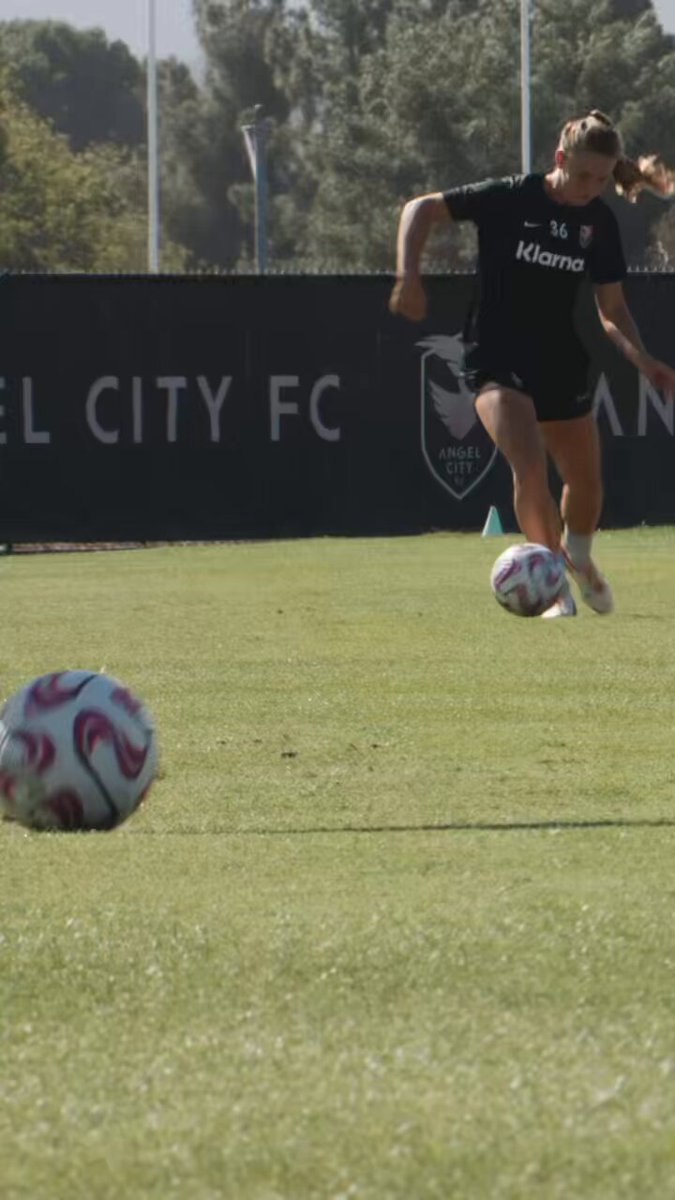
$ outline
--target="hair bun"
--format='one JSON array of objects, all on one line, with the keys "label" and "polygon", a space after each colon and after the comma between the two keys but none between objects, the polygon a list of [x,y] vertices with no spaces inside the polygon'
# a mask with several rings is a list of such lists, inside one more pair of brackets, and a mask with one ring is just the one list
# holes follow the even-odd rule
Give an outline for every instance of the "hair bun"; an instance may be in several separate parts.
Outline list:
[{"label": "hair bun", "polygon": [[590,110],[589,116],[605,126],[609,128],[613,128],[613,123],[608,116],[599,110]]}]

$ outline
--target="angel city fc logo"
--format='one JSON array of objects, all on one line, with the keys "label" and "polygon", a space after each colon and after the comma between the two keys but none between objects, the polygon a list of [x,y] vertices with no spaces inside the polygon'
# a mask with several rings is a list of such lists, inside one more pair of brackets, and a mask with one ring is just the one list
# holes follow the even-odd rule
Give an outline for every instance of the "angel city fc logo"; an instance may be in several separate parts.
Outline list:
[{"label": "angel city fc logo", "polygon": [[421,436],[424,458],[435,479],[458,500],[464,499],[481,481],[493,465],[497,453],[496,448],[478,420],[474,407],[474,396],[461,377],[462,337],[458,335],[433,335],[417,343],[425,352],[421,360]]}]

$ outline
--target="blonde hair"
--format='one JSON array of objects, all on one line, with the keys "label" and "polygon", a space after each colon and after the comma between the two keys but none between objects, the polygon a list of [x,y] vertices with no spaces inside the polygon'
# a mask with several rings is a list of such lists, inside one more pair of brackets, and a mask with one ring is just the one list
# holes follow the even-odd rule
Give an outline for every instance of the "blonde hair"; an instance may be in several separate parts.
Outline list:
[{"label": "blonde hair", "polygon": [[563,127],[558,148],[566,154],[578,152],[592,152],[616,159],[613,175],[616,191],[630,202],[634,202],[642,189],[647,188],[661,196],[675,195],[675,172],[668,167],[656,153],[633,160],[625,155],[621,134],[609,118],[599,110],[592,110],[586,117],[571,120]]}]

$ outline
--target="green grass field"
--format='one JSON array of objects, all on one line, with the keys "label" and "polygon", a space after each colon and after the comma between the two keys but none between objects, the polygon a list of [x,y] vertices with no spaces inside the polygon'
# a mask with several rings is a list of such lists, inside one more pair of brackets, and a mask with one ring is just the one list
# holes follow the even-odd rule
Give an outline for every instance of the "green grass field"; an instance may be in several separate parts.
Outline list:
[{"label": "green grass field", "polygon": [[1,563],[0,695],[5,696],[36,673],[71,667],[105,669],[139,692],[155,714],[161,740],[162,774],[142,810],[113,834],[34,834],[6,822],[0,829],[0,1194],[4,1200],[660,1200],[675,1196],[675,530],[643,530],[600,535],[597,555],[615,587],[618,612],[608,619],[583,611],[576,621],[521,621],[500,611],[488,591],[489,568],[507,540],[461,535],[160,548],[126,552],[16,556]]}]

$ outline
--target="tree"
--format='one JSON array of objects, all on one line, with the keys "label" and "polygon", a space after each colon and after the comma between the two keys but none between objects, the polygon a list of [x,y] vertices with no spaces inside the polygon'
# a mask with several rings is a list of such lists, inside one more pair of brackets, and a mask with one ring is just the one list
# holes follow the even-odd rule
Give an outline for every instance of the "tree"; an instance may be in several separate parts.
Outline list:
[{"label": "tree", "polygon": [[[0,84],[0,101],[3,113],[3,135],[0,145],[0,173],[4,182],[0,194],[0,260],[8,270],[51,271],[143,271],[146,260],[146,220],[139,189],[139,168],[129,153],[112,146],[98,147],[75,154],[64,136],[54,132],[48,123],[34,114],[5,84]],[[166,257],[179,270],[186,259],[178,247],[166,246]]]},{"label": "tree", "polygon": [[[146,127],[146,72],[122,41],[109,43],[102,30],[78,31],[61,22],[15,21],[0,23],[0,61],[13,81],[14,88],[32,111],[48,120],[76,152],[86,151],[123,177],[125,189],[133,191],[139,221],[146,204],[143,192],[148,177],[145,159]],[[179,257],[181,262],[227,261],[227,247],[231,230],[222,218],[222,197],[216,198],[218,131],[207,128],[203,98],[187,67],[173,59],[160,64],[162,169],[162,217],[169,241],[186,245],[191,257]],[[118,160],[94,148],[103,146],[125,149]],[[137,267],[143,263],[141,236],[138,248]],[[163,266],[177,260],[174,252],[168,261],[163,255]]]},{"label": "tree", "polygon": [[[266,119],[271,122],[270,153],[273,195],[282,196],[288,188],[293,170],[292,142],[287,135],[293,104],[288,85],[293,77],[301,88],[302,71],[295,77],[289,65],[294,58],[293,38],[294,16],[286,11],[284,0],[193,0],[197,29],[207,62],[204,104],[206,145],[218,151],[207,156],[209,170],[200,169],[200,191],[210,212],[218,211],[224,238],[216,260],[219,265],[250,267],[253,258],[252,181],[241,128],[257,104],[262,106]],[[311,105],[305,72],[305,103]],[[273,222],[276,231],[282,230],[279,222]],[[287,244],[287,232],[279,235]],[[301,49],[306,50],[306,38]]]},{"label": "tree", "polygon": [[11,71],[16,91],[36,113],[52,121],[57,131],[67,136],[72,149],[77,150],[102,142],[128,146],[139,146],[145,138],[145,110],[142,68],[123,41],[108,42],[103,30],[93,29],[81,32],[62,22],[29,20],[0,22],[0,66]]},{"label": "tree", "polygon": [[[193,0],[195,22],[207,64],[203,78],[195,81],[185,65],[172,60],[160,64],[163,227],[169,240],[187,247],[187,265],[249,270],[252,262],[254,189],[240,127],[259,103],[269,121],[269,239],[271,268],[391,271],[394,261],[394,233],[400,206],[410,195],[520,170],[519,0]],[[532,29],[533,163],[539,171],[550,165],[561,125],[570,117],[600,107],[620,123],[629,155],[658,151],[675,165],[675,39],[664,35],[649,0],[535,0]],[[32,111],[48,116],[86,160],[69,162],[74,172],[95,165],[94,177],[112,179],[128,220],[140,227],[144,185],[144,67],[117,43],[109,45],[97,30],[84,35],[52,22],[0,23],[0,59],[12,57],[16,87]],[[656,199],[645,195],[635,207],[613,199],[633,263],[646,261],[652,227],[665,213]],[[472,227],[462,227],[432,246],[426,263],[445,269],[470,269],[476,260]],[[89,87],[93,74],[104,86]]]},{"label": "tree", "polygon": [[161,63],[159,67],[162,218],[168,236],[188,249],[192,268],[219,266],[232,269],[239,257],[242,239],[241,217],[228,193],[232,183],[231,169],[234,160],[236,179],[244,171],[243,150],[235,134],[233,117],[199,88],[186,67],[174,59]]},{"label": "tree", "polygon": [[[401,202],[412,194],[519,170],[518,21],[519,0],[481,0],[472,6],[449,2],[426,21],[422,8],[413,27],[407,0],[400,0],[389,15],[381,48],[363,55],[348,87],[337,82],[328,83],[323,128],[312,155],[317,186],[306,228],[308,254],[339,261],[342,267],[390,270],[393,264],[395,215]],[[590,7],[586,0],[538,0],[533,28],[532,112],[535,169],[549,168],[559,130],[568,118],[597,107],[609,112],[624,130],[629,154],[658,149],[675,163],[675,62],[672,39],[663,34],[650,3],[638,17],[617,17],[616,0],[604,0]],[[645,256],[654,209],[648,200],[633,208],[618,200],[616,205],[636,262]],[[473,242],[454,230],[445,252],[448,266],[464,269],[473,262]]]}]

